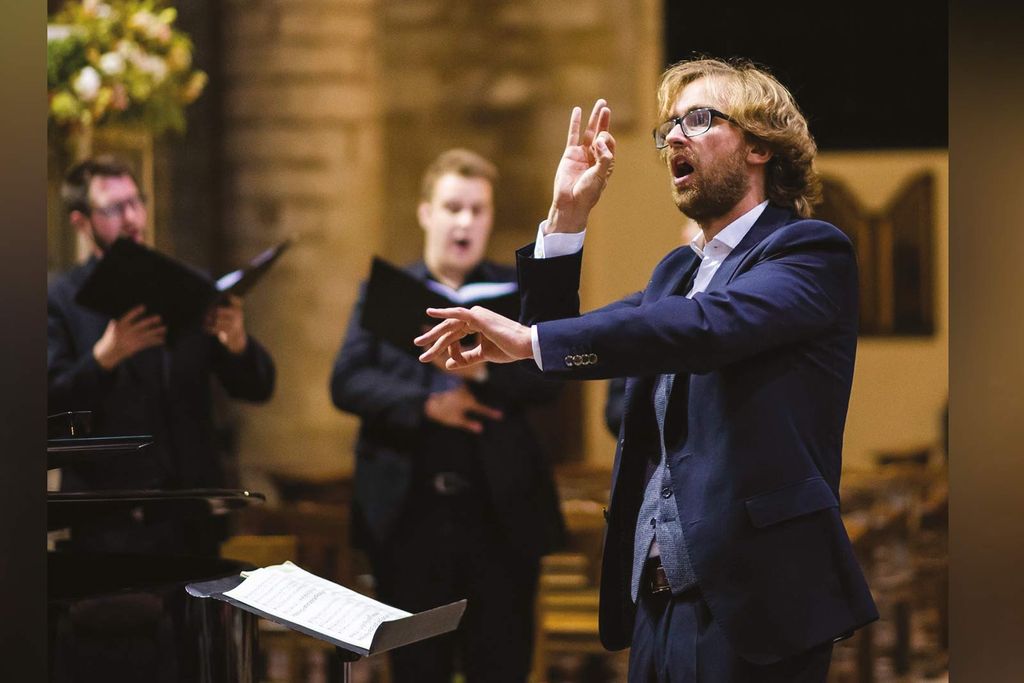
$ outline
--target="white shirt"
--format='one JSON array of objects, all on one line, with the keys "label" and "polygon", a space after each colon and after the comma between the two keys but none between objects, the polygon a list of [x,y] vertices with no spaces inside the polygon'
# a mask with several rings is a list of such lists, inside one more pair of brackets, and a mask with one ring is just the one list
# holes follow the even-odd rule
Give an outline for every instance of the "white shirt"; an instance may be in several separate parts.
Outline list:
[{"label": "white shirt", "polygon": [[[723,228],[709,243],[705,243],[705,237],[702,231],[698,232],[689,245],[701,260],[693,285],[686,297],[691,298],[698,293],[705,291],[715,273],[731,252],[747,234],[768,204],[765,200]],[[535,244],[534,258],[550,258],[572,254],[582,250],[586,230],[576,233],[553,233],[549,235],[543,234],[547,220],[541,222]],[[532,325],[531,330],[531,337],[533,357],[539,369],[543,370],[537,325]]]}]

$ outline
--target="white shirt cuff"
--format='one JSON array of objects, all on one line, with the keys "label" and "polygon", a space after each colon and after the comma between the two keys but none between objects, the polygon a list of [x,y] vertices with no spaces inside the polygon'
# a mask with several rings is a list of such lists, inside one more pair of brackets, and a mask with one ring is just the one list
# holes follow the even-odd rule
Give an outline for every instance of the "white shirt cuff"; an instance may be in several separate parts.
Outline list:
[{"label": "white shirt cuff", "polygon": [[539,369],[543,372],[542,358],[540,349],[539,338],[537,329],[537,325],[531,325],[531,339],[533,358]]},{"label": "white shirt cuff", "polygon": [[535,242],[534,258],[538,259],[559,257],[575,253],[582,249],[586,232],[585,229],[578,233],[557,233],[545,234],[544,229],[548,222],[546,219],[539,224],[537,238]]}]

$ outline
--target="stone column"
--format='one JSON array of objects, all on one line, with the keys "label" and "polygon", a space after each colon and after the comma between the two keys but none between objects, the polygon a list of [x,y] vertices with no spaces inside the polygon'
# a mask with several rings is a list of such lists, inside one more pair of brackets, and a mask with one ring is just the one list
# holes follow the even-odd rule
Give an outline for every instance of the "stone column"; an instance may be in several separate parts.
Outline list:
[{"label": "stone column", "polygon": [[381,171],[381,119],[379,100],[378,25],[374,0],[260,0],[227,0],[224,19],[225,103],[225,164],[228,174],[224,199],[228,257],[239,263],[287,236],[295,241],[263,283],[251,292],[246,303],[247,327],[269,348],[277,364],[279,385],[269,405],[240,408],[239,450],[243,484],[259,480],[259,473],[276,472],[312,478],[334,477],[351,470],[356,420],[341,415],[330,403],[328,385],[331,366],[360,283],[378,246],[385,187]]}]

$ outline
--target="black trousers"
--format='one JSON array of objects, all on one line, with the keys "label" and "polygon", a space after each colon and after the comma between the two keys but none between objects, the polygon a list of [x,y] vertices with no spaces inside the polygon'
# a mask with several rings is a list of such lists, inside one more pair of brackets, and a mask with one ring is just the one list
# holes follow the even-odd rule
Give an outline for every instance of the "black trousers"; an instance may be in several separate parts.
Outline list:
[{"label": "black trousers", "polygon": [[628,683],[825,683],[831,659],[832,644],[828,643],[777,663],[765,666],[755,665],[740,657],[728,642],[712,617],[698,590],[694,589],[674,597],[667,593],[654,595],[642,589],[638,602],[629,665]]},{"label": "black trousers", "polygon": [[407,611],[418,612],[466,598],[467,608],[458,631],[393,650],[390,656],[393,683],[450,683],[456,667],[463,672],[467,683],[524,683],[530,671],[534,636],[534,609],[539,567],[537,559],[521,557],[505,540],[488,504],[473,492],[446,496],[430,492],[418,493],[407,509],[398,531],[387,545],[371,548],[368,554],[376,579],[379,600]]}]

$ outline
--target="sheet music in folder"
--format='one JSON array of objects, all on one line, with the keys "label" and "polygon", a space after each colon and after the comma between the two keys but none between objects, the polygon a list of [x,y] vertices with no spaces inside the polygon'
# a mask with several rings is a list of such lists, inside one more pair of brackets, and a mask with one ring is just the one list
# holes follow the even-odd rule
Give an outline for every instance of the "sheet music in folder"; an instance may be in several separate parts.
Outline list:
[{"label": "sheet music in folder", "polygon": [[228,294],[243,296],[264,276],[291,242],[286,240],[260,253],[241,268],[225,275],[215,282],[203,272],[181,261],[127,238],[119,238],[108,250],[76,293],[75,302],[81,306],[113,318],[118,318],[136,305],[145,305],[147,313],[159,315],[168,327],[168,343],[182,330],[199,324],[206,310],[219,302]]},{"label": "sheet music in folder", "polygon": [[379,257],[373,257],[360,323],[370,333],[415,356],[419,355],[424,351],[413,344],[413,339],[440,322],[425,315],[428,307],[439,308],[480,305],[512,319],[519,318],[519,297],[516,282],[477,282],[468,284],[456,290],[432,280],[423,281],[404,270]]}]

